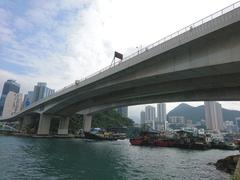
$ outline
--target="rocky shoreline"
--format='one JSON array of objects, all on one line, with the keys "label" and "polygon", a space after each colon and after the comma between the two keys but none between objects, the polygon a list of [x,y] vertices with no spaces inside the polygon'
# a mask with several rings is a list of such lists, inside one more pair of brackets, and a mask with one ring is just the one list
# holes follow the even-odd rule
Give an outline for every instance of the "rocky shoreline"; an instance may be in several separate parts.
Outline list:
[{"label": "rocky shoreline", "polygon": [[240,154],[236,155],[234,155],[226,157],[226,158],[218,160],[215,164],[214,162],[214,164],[218,170],[223,171],[232,175],[231,179],[234,180],[240,180]]},{"label": "rocky shoreline", "polygon": [[240,158],[240,153],[239,155],[235,155],[229,156],[223,159],[218,160],[214,165],[217,167],[215,168],[221,171],[223,171],[232,175],[234,174],[238,161]]}]

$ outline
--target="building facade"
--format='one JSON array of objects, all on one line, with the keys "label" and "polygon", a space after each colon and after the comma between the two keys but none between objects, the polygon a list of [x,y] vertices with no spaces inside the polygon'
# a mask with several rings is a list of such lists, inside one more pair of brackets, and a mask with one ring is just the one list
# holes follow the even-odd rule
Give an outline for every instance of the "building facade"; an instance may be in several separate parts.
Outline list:
[{"label": "building facade", "polygon": [[206,101],[204,102],[205,108],[205,116],[207,129],[211,130],[218,131],[224,130],[223,119],[221,104],[217,103],[219,102],[211,101]]},{"label": "building facade", "polygon": [[235,122],[238,132],[240,132],[240,117],[236,117],[235,120]]},{"label": "building facade", "polygon": [[140,124],[142,125],[146,124],[145,123],[146,118],[145,111],[141,111],[140,114]]},{"label": "building facade", "polygon": [[0,102],[0,117],[2,114],[5,102],[5,100],[7,96],[10,91],[17,93],[19,93],[20,89],[20,84],[19,84],[14,80],[7,80],[4,84],[1,97]]},{"label": "building facade", "polygon": [[17,93],[10,91],[7,95],[5,101],[3,110],[2,115],[4,117],[9,117],[19,112],[20,112],[22,104],[22,94]]},{"label": "building facade", "polygon": [[38,82],[37,85],[34,86],[33,96],[32,98],[32,102],[35,102],[39,100],[49,96],[55,92],[56,91],[47,87],[47,83],[43,82]]},{"label": "building facade", "polygon": [[168,122],[174,124],[185,124],[185,120],[184,116],[169,116],[168,118]]},{"label": "building facade", "polygon": [[24,109],[28,107],[28,106],[32,104],[33,100],[33,96],[34,92],[32,91],[28,91],[28,93],[24,95],[23,106]]},{"label": "building facade", "polygon": [[164,129],[165,131],[166,127],[166,122],[167,118],[166,111],[166,104],[164,103],[161,103],[157,104],[157,121],[155,123],[157,131],[158,130]]},{"label": "building facade", "polygon": [[145,109],[145,124],[149,125],[152,129],[155,129],[156,111],[156,108],[152,106],[146,106]]}]

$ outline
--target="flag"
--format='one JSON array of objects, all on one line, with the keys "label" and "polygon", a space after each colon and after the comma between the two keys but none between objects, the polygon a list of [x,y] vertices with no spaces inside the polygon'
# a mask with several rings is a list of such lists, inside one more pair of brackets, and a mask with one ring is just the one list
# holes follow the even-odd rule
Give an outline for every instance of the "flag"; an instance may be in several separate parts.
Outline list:
[{"label": "flag", "polygon": [[115,57],[120,59],[123,60],[123,54],[120,53],[115,51],[114,55],[114,59]]}]

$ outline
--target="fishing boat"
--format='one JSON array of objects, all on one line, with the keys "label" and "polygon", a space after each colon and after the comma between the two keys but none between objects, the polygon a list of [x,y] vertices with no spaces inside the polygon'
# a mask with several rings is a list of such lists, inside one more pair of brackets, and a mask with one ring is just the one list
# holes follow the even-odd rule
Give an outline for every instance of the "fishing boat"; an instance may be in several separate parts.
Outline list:
[{"label": "fishing boat", "polygon": [[143,142],[145,142],[143,137],[134,137],[136,138],[132,138],[128,141],[130,141],[131,145],[140,146],[144,145],[145,143]]},{"label": "fishing boat", "polygon": [[170,139],[156,139],[154,142],[154,146],[165,147],[173,147],[175,145],[175,141]]},{"label": "fishing boat", "polygon": [[117,140],[116,136],[115,138],[114,135],[110,132],[108,132],[103,129],[99,128],[93,128],[89,131],[91,132],[84,132],[85,137],[86,139],[101,140],[111,140],[109,141]]}]

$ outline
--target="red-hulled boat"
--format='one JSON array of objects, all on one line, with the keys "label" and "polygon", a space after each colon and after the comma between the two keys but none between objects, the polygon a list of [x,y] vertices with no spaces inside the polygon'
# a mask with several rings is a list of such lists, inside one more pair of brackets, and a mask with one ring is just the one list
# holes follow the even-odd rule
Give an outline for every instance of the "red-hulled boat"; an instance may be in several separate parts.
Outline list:
[{"label": "red-hulled boat", "polygon": [[165,147],[173,147],[175,143],[174,140],[166,139],[156,139],[154,142],[154,146]]},{"label": "red-hulled boat", "polygon": [[139,146],[144,145],[144,138],[142,137],[135,137],[137,138],[132,138],[129,140],[132,146],[133,145]]},{"label": "red-hulled boat", "polygon": [[155,140],[157,136],[158,138],[159,132],[155,131],[144,131],[142,132],[141,132],[139,136],[132,138],[129,140],[131,144],[131,145],[144,146],[152,146],[153,144],[154,138]]}]

